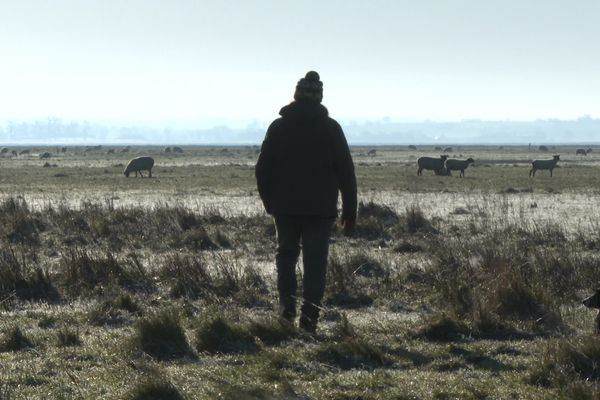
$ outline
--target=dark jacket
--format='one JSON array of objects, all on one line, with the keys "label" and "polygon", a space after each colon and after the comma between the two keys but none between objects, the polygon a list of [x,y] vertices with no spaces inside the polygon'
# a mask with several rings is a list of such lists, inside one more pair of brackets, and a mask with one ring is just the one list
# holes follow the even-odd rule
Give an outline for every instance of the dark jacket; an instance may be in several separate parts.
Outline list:
[{"label": "dark jacket", "polygon": [[338,189],[342,194],[343,206],[342,219],[356,219],[357,191],[354,167],[349,148],[341,127],[335,120],[329,117],[327,109],[319,103],[314,102],[296,101],[282,108],[280,112],[281,117],[272,122],[266,134],[255,170],[259,194],[268,213],[275,215],[299,215],[333,217],[337,216]]}]

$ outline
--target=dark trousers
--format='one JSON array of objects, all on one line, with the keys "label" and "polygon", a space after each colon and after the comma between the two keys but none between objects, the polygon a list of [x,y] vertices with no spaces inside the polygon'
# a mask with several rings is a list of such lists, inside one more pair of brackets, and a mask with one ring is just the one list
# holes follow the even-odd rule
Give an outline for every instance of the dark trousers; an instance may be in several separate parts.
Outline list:
[{"label": "dark trousers", "polygon": [[295,268],[299,255],[301,241],[304,268],[303,275],[303,300],[301,321],[316,323],[319,313],[319,309],[325,288],[329,244],[329,240],[335,218],[304,216],[297,216],[277,215],[275,219],[277,234],[277,243],[276,264],[278,276],[277,284],[282,308],[282,316],[288,319],[293,319],[296,314],[296,300],[297,285]]}]

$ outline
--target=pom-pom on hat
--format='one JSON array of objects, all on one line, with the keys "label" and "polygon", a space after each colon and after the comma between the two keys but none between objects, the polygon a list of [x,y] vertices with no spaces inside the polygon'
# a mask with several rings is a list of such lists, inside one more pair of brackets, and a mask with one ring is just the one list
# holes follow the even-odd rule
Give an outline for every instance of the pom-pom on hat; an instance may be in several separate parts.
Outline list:
[{"label": "pom-pom on hat", "polygon": [[321,103],[323,96],[323,84],[320,80],[320,77],[318,73],[314,71],[310,71],[306,73],[305,77],[300,79],[297,84],[294,96],[295,101],[302,100],[308,100],[317,102]]}]

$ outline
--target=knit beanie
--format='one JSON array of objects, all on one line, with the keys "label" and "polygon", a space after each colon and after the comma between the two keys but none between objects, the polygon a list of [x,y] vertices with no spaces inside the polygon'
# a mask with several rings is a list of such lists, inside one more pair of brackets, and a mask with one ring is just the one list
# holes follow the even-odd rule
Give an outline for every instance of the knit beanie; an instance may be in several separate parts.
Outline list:
[{"label": "knit beanie", "polygon": [[310,71],[306,73],[305,77],[300,79],[297,84],[294,96],[295,101],[302,100],[307,100],[314,101],[320,103],[323,97],[323,84],[320,80],[320,77],[318,73],[314,71]]}]

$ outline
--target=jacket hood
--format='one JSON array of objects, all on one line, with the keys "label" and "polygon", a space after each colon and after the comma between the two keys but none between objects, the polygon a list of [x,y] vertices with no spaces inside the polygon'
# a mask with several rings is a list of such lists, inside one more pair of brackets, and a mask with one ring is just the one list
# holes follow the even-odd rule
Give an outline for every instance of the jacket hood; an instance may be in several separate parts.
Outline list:
[{"label": "jacket hood", "polygon": [[295,101],[285,106],[278,113],[285,119],[300,120],[304,120],[327,117],[329,115],[326,107],[319,103],[311,101]]}]

